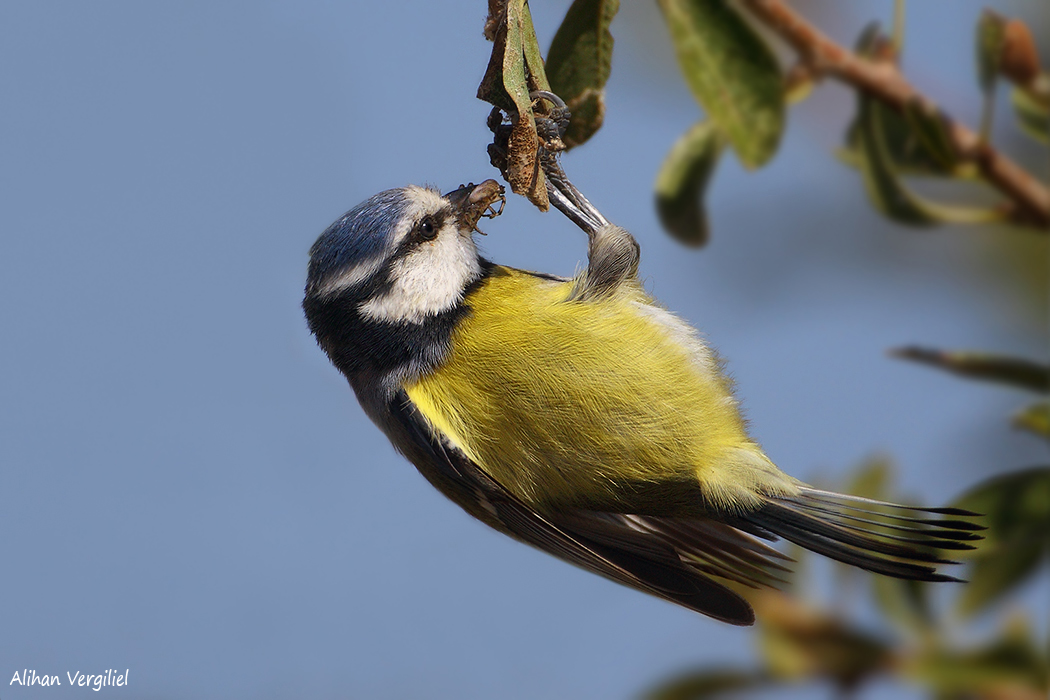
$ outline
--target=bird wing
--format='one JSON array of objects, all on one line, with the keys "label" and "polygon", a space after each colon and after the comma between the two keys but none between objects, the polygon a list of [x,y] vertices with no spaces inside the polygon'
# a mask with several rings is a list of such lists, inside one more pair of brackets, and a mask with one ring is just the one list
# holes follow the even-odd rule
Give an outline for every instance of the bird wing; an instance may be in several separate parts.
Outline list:
[{"label": "bird wing", "polygon": [[721,523],[699,519],[662,518],[586,511],[542,514],[505,489],[429,423],[404,392],[399,392],[390,405],[398,446],[434,485],[473,515],[505,533],[571,563],[622,584],[665,599],[714,618],[737,625],[751,625],[755,616],[749,604],[734,591],[711,577],[715,576],[750,587],[772,583],[777,579],[771,570],[784,568],[773,560],[784,556],[755,539]]}]

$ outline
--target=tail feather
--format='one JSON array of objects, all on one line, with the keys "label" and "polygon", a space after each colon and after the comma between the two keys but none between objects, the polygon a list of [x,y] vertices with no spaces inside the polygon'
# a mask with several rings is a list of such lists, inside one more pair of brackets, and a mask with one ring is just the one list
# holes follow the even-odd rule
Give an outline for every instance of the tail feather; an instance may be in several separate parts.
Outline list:
[{"label": "tail feather", "polygon": [[[863,518],[825,507],[815,506],[804,506],[807,510],[828,515],[837,522],[847,521],[875,526],[879,528],[914,535],[919,535],[943,541],[930,544],[943,549],[974,549],[972,545],[963,544],[966,542],[982,540],[982,536],[972,531],[967,530],[961,531],[956,529],[946,530],[900,525],[889,522],[881,522],[872,518]],[[914,541],[913,538],[887,535],[886,537],[900,541]],[[930,524],[943,527],[943,522],[949,521],[938,521]],[[796,500],[784,499],[788,502],[795,504],[802,505]],[[863,530],[863,528],[853,528]]]},{"label": "tail feather", "polygon": [[[974,513],[956,508],[919,508],[803,487],[798,495],[768,498],[762,506],[752,511],[739,514],[727,520],[733,526],[760,536],[764,532],[781,537],[813,551],[867,570],[900,578],[928,581],[958,581],[954,577],[937,572],[936,564],[957,564],[941,555],[942,550],[967,550],[975,548],[969,542],[980,539],[976,532],[981,526],[962,518],[975,517]],[[957,519],[913,517],[915,512],[951,516]]]},{"label": "tail feather", "polygon": [[[857,513],[878,516],[885,520],[887,524],[891,522],[904,523],[915,526],[936,528],[961,532],[975,533],[985,530],[985,526],[970,521],[939,518],[916,518],[899,515],[893,515],[878,511],[860,508],[848,504],[831,502],[819,499],[808,499],[804,505],[811,510],[819,509],[818,503],[826,503],[832,512],[840,513],[845,508],[851,513]],[[979,514],[971,513],[969,517],[979,517]],[[975,539],[983,539],[979,534]]]},{"label": "tail feather", "polygon": [[[914,547],[905,546],[885,541],[885,536],[867,532],[863,530],[844,527],[830,520],[812,516],[796,508],[776,502],[770,502],[756,513],[756,517],[763,525],[772,529],[788,527],[820,536],[875,553],[912,560],[934,563],[949,563],[935,553]],[[921,544],[929,546],[924,540]]]}]

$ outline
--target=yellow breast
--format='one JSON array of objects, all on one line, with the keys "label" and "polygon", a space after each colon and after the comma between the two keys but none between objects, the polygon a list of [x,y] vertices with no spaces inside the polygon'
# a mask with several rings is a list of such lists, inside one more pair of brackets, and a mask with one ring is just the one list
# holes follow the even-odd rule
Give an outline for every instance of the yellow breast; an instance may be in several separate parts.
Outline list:
[{"label": "yellow breast", "polygon": [[688,326],[655,304],[639,287],[626,287],[609,299],[569,301],[572,282],[552,281],[510,268],[497,267],[486,281],[465,300],[472,311],[452,333],[450,356],[438,369],[404,388],[428,421],[513,494],[540,509],[584,502],[623,509],[625,494],[639,485],[690,480],[700,483],[708,497],[729,505],[746,498],[748,490],[763,485],[759,472],[779,473],[747,436],[735,401],[716,361]]}]

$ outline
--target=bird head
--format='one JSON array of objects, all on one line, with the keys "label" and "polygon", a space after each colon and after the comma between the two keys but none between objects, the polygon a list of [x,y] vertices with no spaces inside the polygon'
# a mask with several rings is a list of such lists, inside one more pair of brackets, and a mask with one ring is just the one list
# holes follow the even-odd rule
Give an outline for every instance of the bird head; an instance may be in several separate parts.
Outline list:
[{"label": "bird head", "polygon": [[322,233],[311,249],[306,295],[319,301],[337,298],[356,303],[356,312],[366,320],[396,323],[403,322],[418,323],[452,308],[462,299],[463,291],[481,275],[481,266],[472,235],[478,222],[503,195],[503,189],[492,179],[479,184],[463,186],[445,195],[433,189],[412,186],[384,191],[366,200],[345,214]]},{"label": "bird head", "polygon": [[445,195],[433,189],[412,186],[380,192],[349,211],[325,230],[311,248],[304,307],[311,332],[336,366],[357,386],[378,381],[388,389],[403,380],[437,364],[447,351],[452,328],[466,311],[461,303],[470,286],[482,278],[487,263],[479,257],[472,235],[480,218],[496,214],[489,211],[494,203],[503,199],[503,188],[492,179],[478,185],[465,185]]}]

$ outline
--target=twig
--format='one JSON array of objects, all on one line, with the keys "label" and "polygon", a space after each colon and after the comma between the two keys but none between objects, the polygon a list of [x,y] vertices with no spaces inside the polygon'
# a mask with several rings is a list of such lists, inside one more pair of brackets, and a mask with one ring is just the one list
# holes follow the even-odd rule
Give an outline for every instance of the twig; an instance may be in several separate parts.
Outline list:
[{"label": "twig", "polygon": [[[902,110],[909,101],[917,100],[934,110],[933,102],[910,84],[892,62],[876,62],[862,58],[837,44],[779,0],[739,0],[758,20],[790,45],[811,68],[815,76],[828,75],[863,91],[897,110]],[[953,144],[961,159],[971,162],[976,166],[983,179],[1010,199],[1008,218],[1015,223],[1050,230],[1050,190],[1036,178],[980,138],[976,133],[954,120],[948,118],[949,131]]]}]

